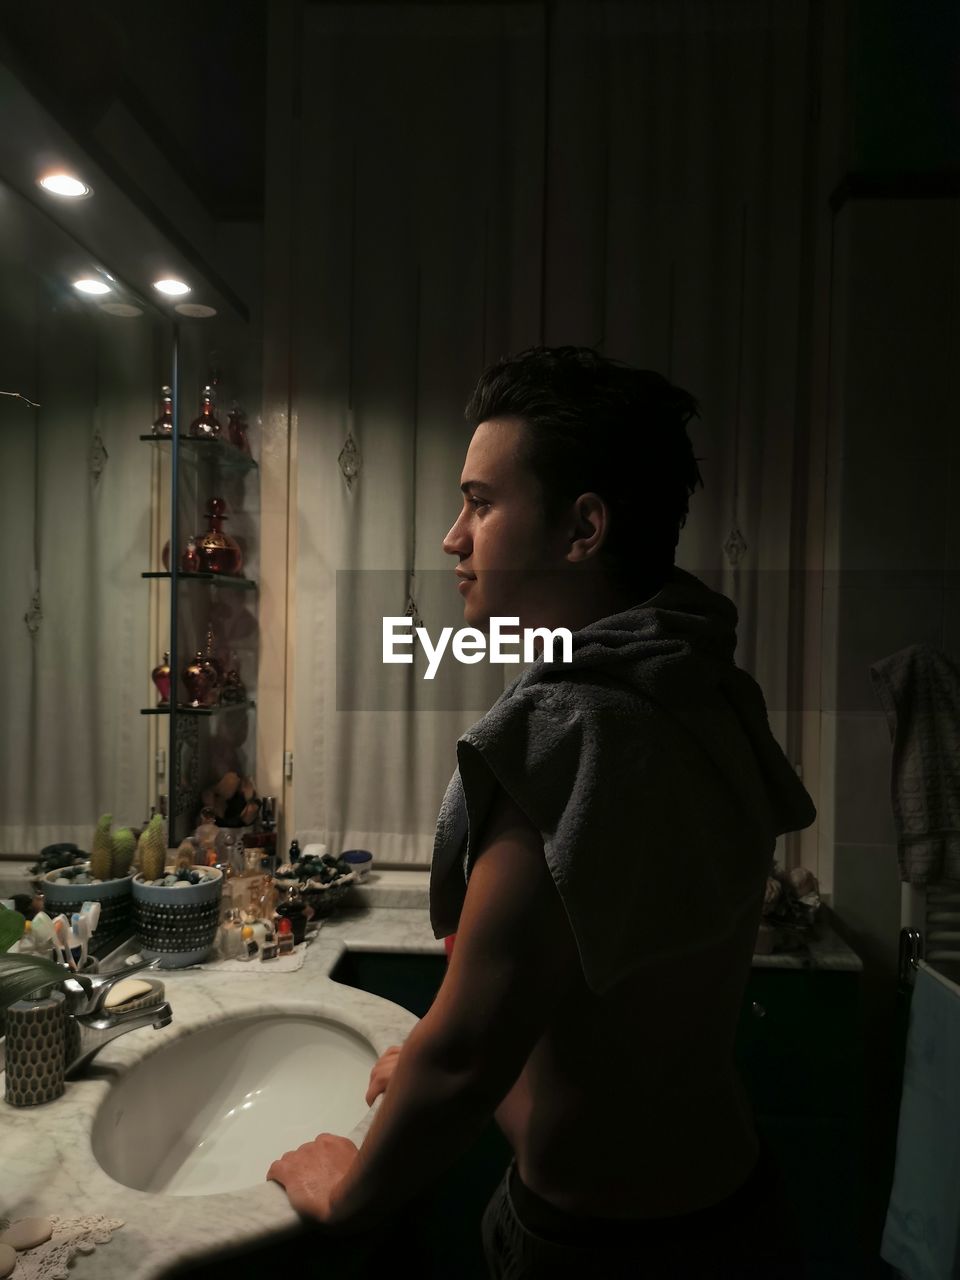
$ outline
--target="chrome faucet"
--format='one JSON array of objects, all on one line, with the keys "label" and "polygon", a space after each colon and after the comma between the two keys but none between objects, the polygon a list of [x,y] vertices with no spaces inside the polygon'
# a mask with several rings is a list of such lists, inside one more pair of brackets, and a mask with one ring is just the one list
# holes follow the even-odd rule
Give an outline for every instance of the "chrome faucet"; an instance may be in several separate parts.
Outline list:
[{"label": "chrome faucet", "polygon": [[65,1077],[76,1077],[106,1044],[126,1033],[147,1026],[160,1029],[171,1024],[173,1016],[170,1004],[166,999],[146,1008],[124,1011],[122,1007],[115,1009],[104,1009],[104,1000],[116,982],[129,975],[130,969],[95,982],[93,994],[80,1000],[74,1000],[67,1014],[67,1059],[64,1072]]}]

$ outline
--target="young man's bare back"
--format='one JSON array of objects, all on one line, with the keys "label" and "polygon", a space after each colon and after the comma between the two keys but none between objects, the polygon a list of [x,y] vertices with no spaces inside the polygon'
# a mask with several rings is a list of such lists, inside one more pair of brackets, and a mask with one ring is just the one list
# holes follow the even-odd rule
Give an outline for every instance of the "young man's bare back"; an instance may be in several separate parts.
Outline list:
[{"label": "young man's bare back", "polygon": [[562,1210],[593,1216],[635,1218],[661,1217],[691,1212],[723,1200],[745,1181],[758,1157],[758,1145],[750,1108],[730,1060],[742,995],[741,982],[756,937],[757,921],[751,914],[727,946],[685,961],[674,960],[621,983],[603,998],[593,994],[571,964],[559,975],[566,993],[518,1079],[494,1115],[515,1153],[520,1177],[530,1189]]}]

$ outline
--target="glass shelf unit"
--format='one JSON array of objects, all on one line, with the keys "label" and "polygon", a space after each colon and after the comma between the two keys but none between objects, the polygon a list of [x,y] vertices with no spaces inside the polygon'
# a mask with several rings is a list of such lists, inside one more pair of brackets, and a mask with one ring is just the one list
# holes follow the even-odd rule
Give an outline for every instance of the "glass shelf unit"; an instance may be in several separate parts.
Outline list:
[{"label": "glass shelf unit", "polygon": [[[194,452],[199,459],[214,462],[225,469],[242,472],[258,469],[258,463],[250,456],[222,437],[218,438],[196,437],[180,434],[178,438],[178,447]],[[172,436],[158,436],[151,434],[141,434],[138,439],[156,446],[169,446],[172,441]]]},{"label": "glass shelf unit", "polygon": [[[249,407],[250,438],[256,452],[259,444],[255,362],[243,359],[244,336],[238,346],[221,336],[209,341],[212,330],[177,325],[170,379],[173,429],[169,435],[139,434],[138,441],[150,446],[155,500],[149,563],[155,566],[140,573],[155,622],[154,653],[165,653],[172,672],[168,704],[155,706],[155,692],[145,693],[139,710],[152,747],[163,760],[156,791],[165,793],[168,848],[175,848],[195,830],[206,793],[229,771],[256,780],[257,677],[259,650],[259,567],[260,473],[257,460],[223,434],[215,439],[187,434],[183,426],[193,418],[199,389],[215,382],[224,401]],[[211,656],[226,672],[237,671],[247,694],[243,701],[190,706],[193,690],[183,680],[184,667],[198,652]],[[223,529],[239,553],[228,574],[180,571],[181,554],[191,539],[200,540],[207,528],[221,529],[220,520],[227,522]],[[164,569],[161,546],[169,548],[169,568]]]},{"label": "glass shelf unit", "polygon": [[[241,710],[252,709],[257,705],[255,699],[247,699],[243,701],[232,703],[223,703],[208,707],[194,707],[188,704],[178,704],[176,708],[177,715],[210,716]],[[169,715],[171,710],[168,706],[141,709],[140,715]]]},{"label": "glass shelf unit", "polygon": [[[250,590],[257,590],[257,584],[255,580],[247,578],[209,572],[194,572],[190,573],[178,572],[177,577],[178,581],[194,581],[210,583],[214,585],[237,589]],[[171,579],[171,571],[146,571],[140,575],[146,579]]]}]

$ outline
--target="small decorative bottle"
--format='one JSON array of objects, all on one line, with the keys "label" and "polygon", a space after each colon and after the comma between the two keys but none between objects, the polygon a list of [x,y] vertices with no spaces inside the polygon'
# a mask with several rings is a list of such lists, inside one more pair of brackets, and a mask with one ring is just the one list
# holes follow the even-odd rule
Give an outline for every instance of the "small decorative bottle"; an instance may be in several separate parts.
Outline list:
[{"label": "small decorative bottle", "polygon": [[151,678],[157,689],[159,696],[157,707],[169,706],[171,675],[169,664],[169,652],[164,652],[162,663],[155,667],[151,673]]},{"label": "small decorative bottle", "polygon": [[223,522],[226,518],[226,503],[222,497],[213,497],[208,500],[206,517],[209,523],[209,530],[197,538],[197,548],[202,571],[237,576],[242,575],[243,557],[239,544],[223,530]]},{"label": "small decorative bottle", "polygon": [[290,919],[285,916],[281,916],[279,920],[277,932],[278,948],[280,956],[292,954],[295,946],[293,926]]},{"label": "small decorative bottle", "polygon": [[233,874],[243,874],[246,865],[245,850],[242,832],[238,831],[230,847],[229,854],[229,861]]},{"label": "small decorative bottle", "polygon": [[212,627],[208,626],[204,656],[209,665],[213,667],[217,674],[218,685],[222,684],[224,676],[224,667],[215,653],[216,643]]},{"label": "small decorative bottle", "polygon": [[280,924],[288,923],[291,927],[294,945],[305,940],[306,920],[305,906],[297,888],[292,885],[285,892],[285,896],[277,903],[276,913],[280,918]]},{"label": "small decorative bottle", "polygon": [[228,909],[222,918],[218,936],[218,946],[221,957],[225,959],[235,959],[240,958],[242,943],[241,932],[243,927],[237,912],[232,909]]},{"label": "small decorative bottle", "polygon": [[152,428],[152,433],[159,437],[170,437],[173,432],[173,413],[172,390],[170,386],[164,385],[161,390],[160,414],[154,422]]},{"label": "small decorative bottle", "polygon": [[203,390],[201,401],[200,412],[190,425],[190,436],[206,439],[216,439],[221,437],[221,424],[214,411],[213,402],[213,395],[211,385],[206,385]]},{"label": "small decorative bottle", "polygon": [[244,961],[249,961],[254,959],[257,955],[259,951],[259,946],[255,939],[253,926],[247,924],[242,926],[241,931],[241,945],[239,953],[235,958]]},{"label": "small decorative bottle", "polygon": [[216,671],[206,660],[203,654],[198,650],[193,661],[186,666],[182,674],[189,696],[189,705],[194,708],[215,706],[218,696]]},{"label": "small decorative bottle", "polygon": [[200,560],[195,539],[191,537],[188,540],[186,548],[181,557],[181,572],[187,574],[197,573],[200,569]]}]

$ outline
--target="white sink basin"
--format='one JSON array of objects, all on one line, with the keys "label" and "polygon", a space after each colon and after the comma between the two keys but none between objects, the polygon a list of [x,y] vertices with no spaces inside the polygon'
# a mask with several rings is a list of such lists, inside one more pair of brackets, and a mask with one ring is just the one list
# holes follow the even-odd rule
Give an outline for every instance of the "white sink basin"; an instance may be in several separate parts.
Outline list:
[{"label": "white sink basin", "polygon": [[275,1014],[213,1023],[155,1052],[123,1074],[103,1102],[93,1123],[92,1144],[97,1161],[108,1175],[128,1187],[144,1191],[190,1196],[229,1192],[264,1183],[270,1162],[323,1132],[347,1135],[369,1112],[364,1097],[377,1054],[366,1040],[341,1022],[295,1014]]}]

